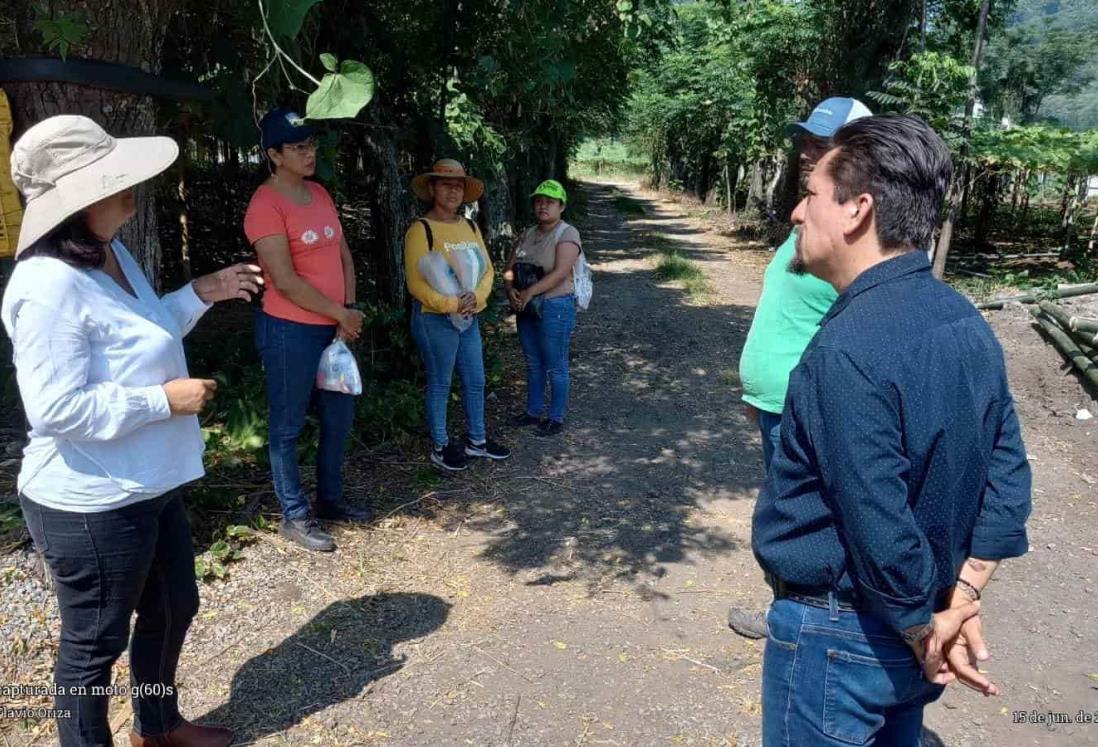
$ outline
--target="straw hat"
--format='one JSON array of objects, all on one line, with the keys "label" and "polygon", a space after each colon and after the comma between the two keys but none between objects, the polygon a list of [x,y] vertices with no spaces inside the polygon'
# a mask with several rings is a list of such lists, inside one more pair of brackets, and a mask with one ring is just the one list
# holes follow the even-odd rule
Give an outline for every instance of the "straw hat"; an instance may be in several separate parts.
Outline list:
[{"label": "straw hat", "polygon": [[178,145],[170,138],[158,136],[151,137],[113,138],[90,118],[74,115],[59,115],[47,119],[33,126],[16,142],[11,155],[12,180],[25,198],[26,206],[16,250],[16,256],[70,217],[92,204],[147,180],[168,168],[178,156]]},{"label": "straw hat", "polygon": [[428,188],[430,178],[460,178],[465,180],[465,189],[463,202],[468,203],[476,202],[484,193],[484,183],[480,180],[468,175],[463,165],[455,159],[444,158],[436,161],[429,172],[418,175],[411,182],[412,190],[419,199],[428,203],[433,202]]}]

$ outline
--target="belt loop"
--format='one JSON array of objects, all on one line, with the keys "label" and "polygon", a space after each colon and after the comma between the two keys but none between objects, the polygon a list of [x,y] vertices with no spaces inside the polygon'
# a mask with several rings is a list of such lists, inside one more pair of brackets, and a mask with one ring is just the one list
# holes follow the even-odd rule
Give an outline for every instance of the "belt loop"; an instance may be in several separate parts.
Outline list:
[{"label": "belt loop", "polygon": [[833,622],[840,620],[839,613],[838,602],[836,594],[834,590],[828,591],[829,619]]}]

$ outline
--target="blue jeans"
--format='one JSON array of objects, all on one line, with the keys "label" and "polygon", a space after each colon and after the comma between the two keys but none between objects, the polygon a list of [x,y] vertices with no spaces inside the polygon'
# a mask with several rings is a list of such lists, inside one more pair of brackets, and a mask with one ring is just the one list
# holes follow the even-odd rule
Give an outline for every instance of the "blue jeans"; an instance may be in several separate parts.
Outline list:
[{"label": "blue jeans", "polygon": [[881,620],[869,614],[827,609],[786,599],[775,599],[767,615],[769,634],[764,653],[762,699],[763,747],[810,747],[850,745],[877,745],[881,747],[919,747],[924,707],[938,698],[944,687],[927,682],[909,646]]},{"label": "blue jeans", "polygon": [[518,337],[526,360],[527,372],[527,396],[526,413],[539,418],[544,410],[544,393],[547,377],[551,387],[549,419],[556,422],[563,422],[569,394],[569,352],[571,337],[576,324],[576,312],[574,296],[569,295],[547,299],[543,302],[540,318],[530,314],[519,314],[517,320]]},{"label": "blue jeans", "polygon": [[[81,513],[51,509],[22,496],[20,500],[28,531],[51,571],[61,619],[60,641],[53,681],[67,690],[55,696],[55,709],[72,714],[57,721],[59,742],[62,747],[105,747],[111,744],[112,728],[108,716],[109,694],[92,690],[110,686],[112,666],[129,644],[134,728],[139,734],[152,737],[166,734],[181,724],[175,671],[186,634],[200,603],[194,572],[194,549],[183,503],[183,490],[177,489],[162,495],[103,512]],[[86,694],[74,694],[70,688],[86,687]],[[131,617],[136,610],[136,619],[131,630]]]},{"label": "blue jeans", "polygon": [[315,381],[321,353],[335,338],[336,326],[304,324],[278,318],[258,312],[255,332],[256,344],[265,371],[269,409],[269,451],[274,487],[285,519],[303,518],[311,514],[308,500],[302,489],[298,465],[297,442],[311,403],[315,405],[319,423],[319,442],[316,463],[317,501],[337,504],[343,501],[342,466],[346,443],[354,420],[354,399],[352,395],[315,389]]},{"label": "blue jeans", "polygon": [[782,413],[772,413],[757,409],[758,424],[762,440],[764,463],[764,470],[768,472],[775,452],[780,442],[780,428],[782,417]]},{"label": "blue jeans", "polygon": [[462,386],[462,397],[469,438],[479,444],[486,439],[485,416],[485,378],[482,343],[478,319],[465,331],[459,332],[451,323],[447,315],[424,312],[417,301],[412,308],[411,331],[424,363],[426,375],[426,414],[429,433],[434,445],[440,448],[449,444],[447,428],[447,409],[453,373],[456,367]]}]

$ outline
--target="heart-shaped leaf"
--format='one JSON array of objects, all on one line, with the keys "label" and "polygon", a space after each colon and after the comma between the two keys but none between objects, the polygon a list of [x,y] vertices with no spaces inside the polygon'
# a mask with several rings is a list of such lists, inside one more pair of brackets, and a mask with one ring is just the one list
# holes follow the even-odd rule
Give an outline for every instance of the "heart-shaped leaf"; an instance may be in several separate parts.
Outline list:
[{"label": "heart-shaped leaf", "polygon": [[296,37],[300,30],[306,15],[311,8],[322,0],[267,0],[266,5],[268,25],[275,36],[284,39],[292,39]]},{"label": "heart-shaped leaf", "polygon": [[354,118],[373,97],[375,86],[374,76],[366,64],[353,60],[344,60],[339,65],[338,72],[331,72],[325,75],[316,90],[309,96],[306,106],[306,118],[314,120],[344,118]]}]

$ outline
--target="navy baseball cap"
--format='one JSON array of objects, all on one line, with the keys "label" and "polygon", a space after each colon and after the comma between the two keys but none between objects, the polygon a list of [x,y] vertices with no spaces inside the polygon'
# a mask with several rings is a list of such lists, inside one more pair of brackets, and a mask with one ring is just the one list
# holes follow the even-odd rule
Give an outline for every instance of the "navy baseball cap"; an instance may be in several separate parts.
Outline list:
[{"label": "navy baseball cap", "polygon": [[307,124],[302,116],[292,110],[285,108],[277,108],[268,112],[261,120],[259,124],[261,132],[261,147],[265,151],[269,148],[278,148],[285,144],[302,142],[316,134],[315,128]]},{"label": "navy baseball cap", "polygon": [[806,121],[792,124],[787,128],[790,134],[796,134],[798,131],[825,138],[833,136],[838,129],[849,122],[863,117],[872,116],[872,112],[861,102],[853,98],[833,97],[825,100],[815,107]]}]

